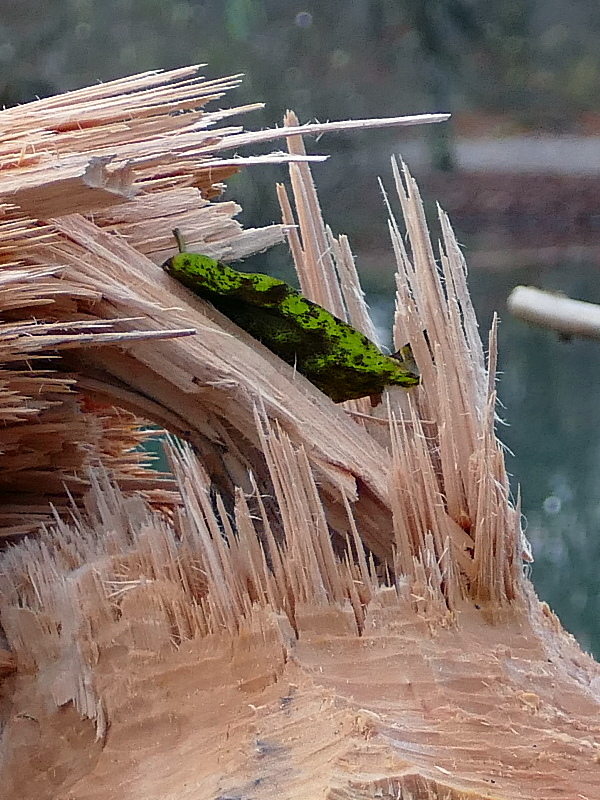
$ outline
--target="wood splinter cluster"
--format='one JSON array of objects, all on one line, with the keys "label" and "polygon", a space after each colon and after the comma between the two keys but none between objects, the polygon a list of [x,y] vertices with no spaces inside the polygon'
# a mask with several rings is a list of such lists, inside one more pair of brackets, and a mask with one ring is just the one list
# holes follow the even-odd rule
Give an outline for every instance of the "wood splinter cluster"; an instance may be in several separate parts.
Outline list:
[{"label": "wood splinter cluster", "polygon": [[[350,800],[380,798],[600,799],[599,669],[537,599],[521,567],[524,549],[519,510],[511,501],[502,450],[494,434],[496,326],[489,336],[487,362],[469,297],[464,262],[446,216],[440,211],[441,249],[434,254],[416,184],[403,164],[392,166],[408,240],[390,212],[390,235],[397,268],[396,347],[410,341],[423,379],[415,390],[392,389],[377,410],[361,400],[338,407],[286,364],[166,275],[159,265],[173,252],[172,228],[182,229],[190,250],[231,261],[288,239],[304,294],[374,338],[347,238],[335,238],[323,222],[295,117],[289,114],[282,129],[250,133],[223,123],[255,107],[210,111],[203,107],[237,85],[237,77],[207,82],[188,69],[137,76],[0,112],[4,133],[0,153],[0,533],[5,544],[0,560],[3,704],[0,708],[0,785],[10,799],[267,798]],[[246,231],[235,221],[236,204],[215,201],[230,173],[262,157],[234,157],[238,147],[286,136],[289,150],[263,159],[289,163],[293,201],[281,185],[282,225]],[[150,472],[138,447],[149,421],[187,441],[169,446],[172,475]],[[330,129],[439,121],[444,114],[332,124]],[[318,133],[328,125],[298,128]]]}]

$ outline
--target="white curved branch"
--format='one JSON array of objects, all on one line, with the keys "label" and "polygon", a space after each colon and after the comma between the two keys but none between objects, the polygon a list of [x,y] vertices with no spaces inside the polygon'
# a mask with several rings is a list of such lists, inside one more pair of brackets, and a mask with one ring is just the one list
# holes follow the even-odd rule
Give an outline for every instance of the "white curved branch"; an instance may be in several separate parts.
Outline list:
[{"label": "white curved branch", "polygon": [[515,317],[534,324],[554,330],[562,334],[600,339],[600,305],[576,300],[557,294],[532,287],[518,286],[513,290],[508,299],[507,304],[509,310]]}]

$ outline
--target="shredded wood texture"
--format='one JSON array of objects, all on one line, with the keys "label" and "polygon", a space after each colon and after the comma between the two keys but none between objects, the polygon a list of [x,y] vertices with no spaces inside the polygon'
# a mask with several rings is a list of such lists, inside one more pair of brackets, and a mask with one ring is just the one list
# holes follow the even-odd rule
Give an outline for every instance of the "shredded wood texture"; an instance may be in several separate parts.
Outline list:
[{"label": "shredded wood texture", "polygon": [[[536,598],[521,566],[527,551],[494,429],[496,324],[484,352],[467,289],[465,264],[446,216],[440,211],[442,238],[437,266],[416,184],[403,164],[392,166],[407,238],[390,211],[390,234],[397,267],[396,346],[410,342],[424,379],[418,389],[389,391],[378,409],[360,400],[338,407],[295,371],[165,274],[159,265],[173,250],[171,228],[181,227],[191,249],[228,260],[262,250],[287,236],[304,293],[374,337],[347,238],[336,238],[323,222],[296,118],[288,113],[283,128],[251,134],[221,123],[248,108],[211,112],[202,107],[236,85],[236,78],[206,82],[186,69],[138,76],[3,112],[0,183],[0,527],[6,540],[35,532],[0,555],[0,595],[6,643],[0,651],[0,678],[9,675],[0,744],[0,782],[11,799],[271,798],[349,800],[376,798],[600,799],[599,669]],[[286,136],[289,152],[263,158],[289,162],[292,196],[278,186],[283,225],[244,231],[235,220],[236,204],[214,201],[227,174],[259,157],[223,158],[223,150]],[[190,443],[170,446],[171,478],[148,472],[138,451],[141,420],[153,421]],[[369,120],[309,126],[311,130],[377,126]],[[442,115],[381,121],[389,125],[437,121]]]}]

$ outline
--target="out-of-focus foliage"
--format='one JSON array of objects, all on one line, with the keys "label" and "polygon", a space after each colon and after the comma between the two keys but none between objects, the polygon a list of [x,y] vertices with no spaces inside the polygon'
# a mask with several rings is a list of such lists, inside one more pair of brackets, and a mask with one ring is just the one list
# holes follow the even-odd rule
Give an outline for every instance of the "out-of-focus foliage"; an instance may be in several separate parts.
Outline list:
[{"label": "out-of-focus foliage", "polygon": [[207,61],[215,74],[242,71],[248,75],[244,90],[247,99],[265,98],[269,105],[268,120],[275,118],[290,104],[305,119],[325,114],[337,117],[430,110],[432,95],[447,101],[452,110],[475,108],[495,112],[510,112],[529,122],[566,125],[567,114],[596,108],[600,63],[597,46],[600,18],[594,3],[581,0],[505,0],[499,4],[472,0],[357,0],[345,3],[329,0],[306,4],[297,0],[104,0],[100,3],[89,0],[3,0],[0,27],[0,95],[4,103],[23,101],[39,93],[54,92],[147,69]]}]

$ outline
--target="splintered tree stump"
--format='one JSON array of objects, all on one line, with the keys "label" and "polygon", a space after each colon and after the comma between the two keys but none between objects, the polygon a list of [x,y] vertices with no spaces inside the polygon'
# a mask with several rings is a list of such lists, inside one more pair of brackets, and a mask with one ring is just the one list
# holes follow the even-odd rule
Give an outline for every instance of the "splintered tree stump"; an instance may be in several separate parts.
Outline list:
[{"label": "splintered tree stump", "polygon": [[[188,69],[150,73],[2,111],[0,254],[0,604],[4,640],[0,640],[0,785],[7,800],[270,800],[477,800],[600,800],[600,669],[537,598],[523,567],[530,557],[494,430],[496,323],[483,349],[467,288],[465,264],[446,215],[440,211],[441,244],[436,261],[418,190],[405,165],[391,165],[405,228],[390,217],[391,257],[396,264],[395,348],[410,342],[421,376],[419,387],[388,389],[375,409],[366,399],[336,405],[290,366],[166,274],[160,265],[174,252],[172,229],[181,228],[190,250],[228,261],[263,250],[287,237],[304,294],[373,339],[375,335],[346,237],[335,238],[322,219],[301,133],[441,121],[442,115],[299,126],[291,113],[282,128],[252,133],[222,123],[246,108],[212,111],[203,107],[237,84],[237,78],[206,81]],[[245,231],[234,218],[240,207],[218,199],[225,179],[239,168],[259,162],[288,162],[292,194],[278,186],[283,224]],[[179,437],[167,443],[170,473],[152,471],[141,448],[149,421]],[[289,152],[236,158],[237,147],[286,137]]]}]

